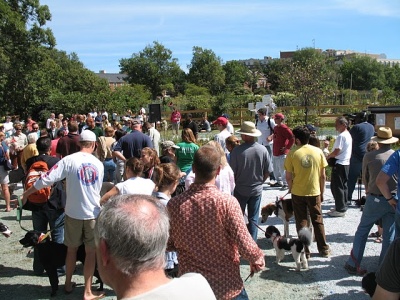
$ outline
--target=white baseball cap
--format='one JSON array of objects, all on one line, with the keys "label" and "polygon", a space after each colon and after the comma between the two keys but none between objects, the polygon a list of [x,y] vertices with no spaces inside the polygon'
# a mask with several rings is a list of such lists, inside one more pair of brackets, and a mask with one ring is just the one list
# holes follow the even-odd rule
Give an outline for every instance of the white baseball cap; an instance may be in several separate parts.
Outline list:
[{"label": "white baseball cap", "polygon": [[83,141],[96,142],[97,139],[95,133],[90,130],[84,130],[80,135],[80,141]]}]

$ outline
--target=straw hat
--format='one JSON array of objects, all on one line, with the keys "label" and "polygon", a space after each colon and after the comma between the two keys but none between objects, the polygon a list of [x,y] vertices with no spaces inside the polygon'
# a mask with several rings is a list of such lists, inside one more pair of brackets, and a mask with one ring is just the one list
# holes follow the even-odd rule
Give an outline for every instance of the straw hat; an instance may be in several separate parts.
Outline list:
[{"label": "straw hat", "polygon": [[261,136],[262,135],[261,131],[257,130],[254,123],[249,121],[246,121],[242,123],[240,130],[236,131],[236,133],[250,136],[257,137]]},{"label": "straw hat", "polygon": [[393,137],[391,128],[387,127],[379,127],[377,132],[377,136],[372,137],[371,140],[383,144],[391,144],[395,143],[399,140],[397,137]]}]

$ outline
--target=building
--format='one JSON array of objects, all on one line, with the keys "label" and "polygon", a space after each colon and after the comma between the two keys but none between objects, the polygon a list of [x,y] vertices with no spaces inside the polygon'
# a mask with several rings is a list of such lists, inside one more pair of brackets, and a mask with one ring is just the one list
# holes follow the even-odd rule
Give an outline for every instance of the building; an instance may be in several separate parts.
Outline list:
[{"label": "building", "polygon": [[113,90],[118,87],[128,84],[125,80],[127,77],[127,75],[118,73],[106,73],[106,71],[101,69],[99,73],[96,73],[96,75],[107,80],[109,85],[110,89]]}]

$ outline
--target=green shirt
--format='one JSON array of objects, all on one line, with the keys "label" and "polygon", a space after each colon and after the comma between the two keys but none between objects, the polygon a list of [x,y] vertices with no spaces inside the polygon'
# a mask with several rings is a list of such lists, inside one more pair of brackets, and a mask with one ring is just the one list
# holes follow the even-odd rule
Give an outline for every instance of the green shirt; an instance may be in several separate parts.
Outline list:
[{"label": "green shirt", "polygon": [[180,147],[181,148],[176,150],[177,164],[181,171],[186,173],[189,169],[191,169],[195,153],[196,153],[199,148],[198,144],[192,143],[182,142],[176,145]]}]

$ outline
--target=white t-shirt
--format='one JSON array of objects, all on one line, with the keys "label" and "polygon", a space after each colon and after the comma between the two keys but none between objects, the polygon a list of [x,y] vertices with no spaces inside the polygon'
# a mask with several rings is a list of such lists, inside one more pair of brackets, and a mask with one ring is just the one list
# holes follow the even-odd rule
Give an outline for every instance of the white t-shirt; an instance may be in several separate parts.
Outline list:
[{"label": "white t-shirt", "polygon": [[[272,127],[272,130],[275,126],[275,123],[273,119],[268,117],[266,117],[264,121],[259,120],[258,119],[256,128],[261,131],[262,135],[259,137],[258,138],[258,143],[265,146],[270,145],[272,146],[273,141],[269,142],[267,141],[267,137],[274,133],[270,131]],[[269,118],[270,122],[271,127],[268,125],[268,120]]]},{"label": "white t-shirt", "polygon": [[126,180],[115,185],[115,186],[118,190],[120,195],[125,194],[133,194],[152,195],[153,192],[155,188],[155,184],[151,179],[147,179],[139,177],[133,177]]},{"label": "white t-shirt", "polygon": [[12,122],[5,122],[4,124],[3,122],[4,131],[6,135],[6,137],[8,137],[12,135],[13,133],[13,128],[14,130],[13,126],[14,126]]},{"label": "white t-shirt", "polygon": [[[235,187],[234,173],[231,167],[230,167],[228,163],[223,169],[221,167],[219,175],[217,175],[216,179],[215,184],[221,192],[223,192],[227,194],[232,195],[233,191]],[[185,179],[185,190],[189,189],[190,185],[194,182],[195,178],[195,173],[191,170]]]},{"label": "white t-shirt", "polygon": [[228,121],[227,126],[227,128],[226,128],[230,134],[234,134],[234,128],[232,124]]},{"label": "white t-shirt", "polygon": [[104,168],[103,163],[92,154],[81,152],[77,152],[63,158],[47,173],[34,183],[35,189],[40,189],[44,187],[49,186],[56,182],[66,178],[66,194],[67,196],[65,210],[65,214],[72,218],[80,220],[86,220],[95,219],[98,215],[100,211],[100,192],[104,175]]},{"label": "white t-shirt", "polygon": [[215,134],[214,140],[220,144],[226,154],[229,153],[229,152],[226,147],[226,141],[225,143],[226,138],[227,138],[232,135],[231,134],[228,130],[228,128],[226,128],[216,135]]},{"label": "white t-shirt", "polygon": [[350,159],[352,152],[352,138],[348,130],[343,131],[345,132],[340,133],[338,137],[337,137],[333,146],[333,149],[340,149],[340,150],[339,154],[335,157],[337,160],[337,164],[345,165],[349,165],[350,163]]},{"label": "white t-shirt", "polygon": [[195,273],[186,273],[180,277],[172,279],[171,281],[148,292],[134,297],[128,298],[123,298],[120,300],[188,300],[186,299],[195,300],[212,300],[216,299],[216,298],[209,284],[205,278],[201,274]]}]

